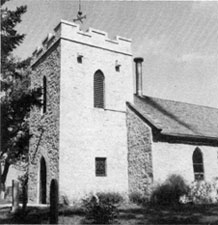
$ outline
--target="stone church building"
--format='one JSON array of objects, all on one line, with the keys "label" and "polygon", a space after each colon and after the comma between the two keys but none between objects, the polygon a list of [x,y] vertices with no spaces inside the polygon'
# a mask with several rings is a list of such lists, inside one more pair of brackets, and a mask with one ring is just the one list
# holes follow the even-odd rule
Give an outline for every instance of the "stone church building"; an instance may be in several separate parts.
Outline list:
[{"label": "stone church building", "polygon": [[[29,186],[28,190],[29,202],[42,203],[49,203],[49,188],[52,179],[56,179],[59,184],[60,196],[65,196],[71,201],[78,200],[88,193],[102,191],[118,192],[124,195],[137,191],[143,192],[151,183],[164,181],[169,174],[180,174],[189,182],[200,179],[211,180],[218,176],[218,109],[143,96],[142,89],[142,58],[134,58],[134,64],[131,48],[131,40],[118,36],[114,40],[109,39],[107,33],[91,28],[86,32],[81,31],[79,25],[62,20],[46,38],[33,54],[31,85],[35,87],[42,87],[43,93],[42,97],[43,105],[41,109],[35,108],[31,111],[30,124],[30,131],[32,135],[30,146]],[[136,84],[136,92],[134,95],[134,80]]]}]

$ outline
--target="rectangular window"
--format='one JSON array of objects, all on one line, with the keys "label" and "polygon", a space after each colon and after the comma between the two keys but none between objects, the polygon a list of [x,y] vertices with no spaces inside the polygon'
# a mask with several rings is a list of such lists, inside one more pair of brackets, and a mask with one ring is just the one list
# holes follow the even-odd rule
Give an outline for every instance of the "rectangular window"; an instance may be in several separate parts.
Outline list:
[{"label": "rectangular window", "polygon": [[199,181],[204,180],[204,174],[202,173],[196,173],[194,174],[195,178],[195,181]]},{"label": "rectangular window", "polygon": [[96,176],[106,176],[106,158],[95,158],[95,164]]}]

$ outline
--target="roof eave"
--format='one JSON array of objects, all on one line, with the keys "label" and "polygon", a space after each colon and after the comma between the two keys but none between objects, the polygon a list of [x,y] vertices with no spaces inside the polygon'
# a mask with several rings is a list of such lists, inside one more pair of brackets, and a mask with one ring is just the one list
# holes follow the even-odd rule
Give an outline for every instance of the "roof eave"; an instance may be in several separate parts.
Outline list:
[{"label": "roof eave", "polygon": [[209,141],[213,141],[214,143],[214,141],[218,143],[218,137],[212,137],[197,135],[185,134],[177,133],[167,132],[161,131],[161,135],[169,136],[174,137],[182,138],[186,138],[198,140],[205,141],[203,140]]},{"label": "roof eave", "polygon": [[177,142],[196,144],[200,144],[213,145],[218,146],[218,138],[216,137],[212,137],[197,135],[185,134],[169,132],[164,131],[162,128],[149,119],[144,116],[136,106],[128,102],[126,102],[126,105],[138,115],[142,120],[150,126],[153,131],[157,131],[154,133],[156,134],[154,138],[157,141],[161,141],[174,142],[179,143]]}]

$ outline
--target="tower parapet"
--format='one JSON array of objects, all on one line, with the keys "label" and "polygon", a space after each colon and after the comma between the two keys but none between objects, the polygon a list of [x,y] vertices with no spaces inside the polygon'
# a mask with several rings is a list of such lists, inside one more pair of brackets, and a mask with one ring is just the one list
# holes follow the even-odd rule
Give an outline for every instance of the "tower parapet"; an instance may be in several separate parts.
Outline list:
[{"label": "tower parapet", "polygon": [[32,53],[33,61],[32,65],[41,58],[42,55],[50,48],[55,43],[61,39],[62,39],[82,44],[87,45],[94,47],[127,55],[132,55],[131,43],[131,39],[125,38],[126,37],[117,36],[113,39],[109,39],[108,36],[107,32],[106,32],[92,28],[90,28],[86,31],[81,30],[79,25],[75,23],[66,21],[65,20],[61,20],[59,24],[54,28],[53,32],[48,34],[44,40],[42,41],[42,45],[37,47],[33,54]]}]

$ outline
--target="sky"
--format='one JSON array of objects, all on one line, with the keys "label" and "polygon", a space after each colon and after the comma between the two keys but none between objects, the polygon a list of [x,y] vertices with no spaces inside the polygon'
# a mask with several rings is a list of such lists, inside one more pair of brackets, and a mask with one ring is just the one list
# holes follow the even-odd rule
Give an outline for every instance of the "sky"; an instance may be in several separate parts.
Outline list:
[{"label": "sky", "polygon": [[[84,30],[91,27],[108,32],[110,39],[117,35],[133,39],[132,40],[133,57],[143,57],[143,94],[149,96],[185,102],[218,108],[218,1],[99,1],[86,1],[82,0],[81,4],[83,13],[88,17],[80,28]],[[25,58],[31,55],[38,45],[39,46],[48,33],[51,32],[61,19],[72,21],[76,16],[79,5],[78,0],[10,0],[7,4],[10,9],[20,5],[27,5],[27,11],[22,17],[22,21],[17,27],[18,32],[26,34],[25,40],[13,53],[20,58]]]}]

